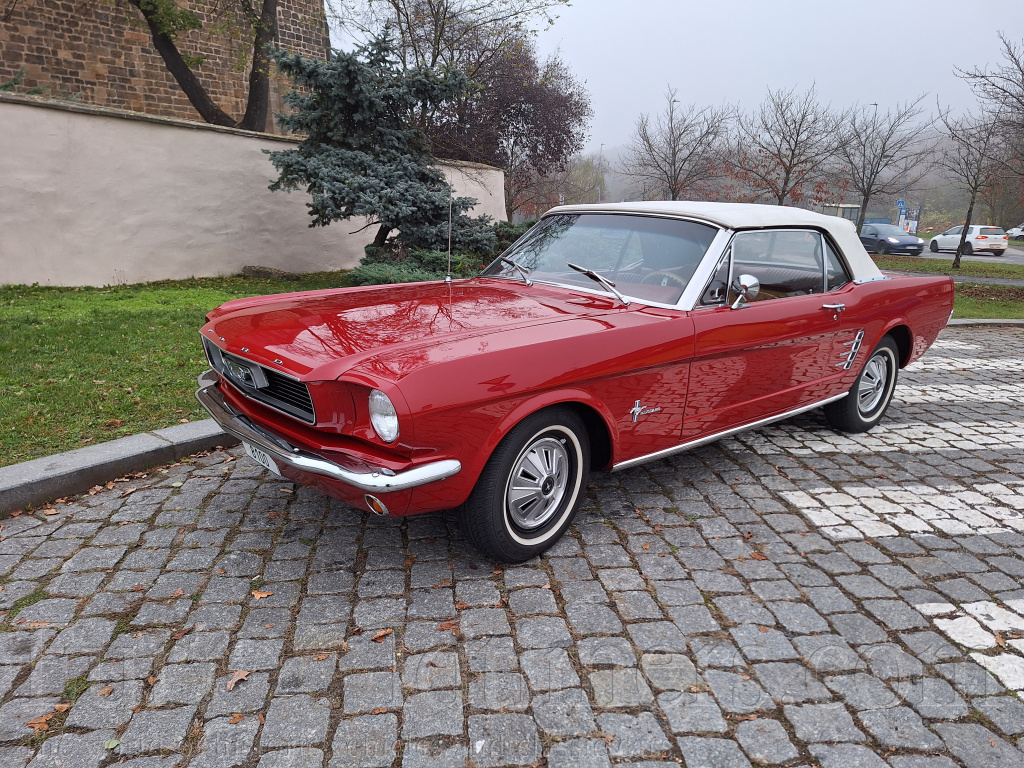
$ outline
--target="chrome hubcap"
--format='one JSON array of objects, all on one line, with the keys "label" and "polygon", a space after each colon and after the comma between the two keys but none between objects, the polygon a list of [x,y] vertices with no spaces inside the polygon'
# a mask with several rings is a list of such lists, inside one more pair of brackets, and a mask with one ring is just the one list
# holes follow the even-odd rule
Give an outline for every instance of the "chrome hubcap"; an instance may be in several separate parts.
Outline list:
[{"label": "chrome hubcap", "polygon": [[530,530],[544,525],[558,509],[566,493],[569,473],[569,456],[567,450],[559,440],[549,437],[544,437],[535,441],[522,453],[513,470],[506,489],[507,511],[512,522],[520,528]]},{"label": "chrome hubcap", "polygon": [[858,407],[861,414],[867,414],[876,409],[884,396],[888,377],[888,368],[885,357],[880,354],[876,354],[867,363],[858,385],[857,395]]}]

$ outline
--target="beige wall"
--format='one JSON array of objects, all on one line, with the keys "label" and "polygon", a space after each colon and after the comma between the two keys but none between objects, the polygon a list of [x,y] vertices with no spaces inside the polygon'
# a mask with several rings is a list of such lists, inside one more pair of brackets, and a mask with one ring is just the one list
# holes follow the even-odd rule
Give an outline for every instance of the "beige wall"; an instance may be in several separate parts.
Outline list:
[{"label": "beige wall", "polygon": [[[0,93],[0,284],[102,285],[238,273],[244,265],[262,265],[299,273],[355,267],[375,228],[351,235],[363,222],[336,222],[325,228],[309,228],[305,192],[270,192],[266,187],[277,173],[262,150],[288,149],[292,141],[204,125],[69,104],[49,105]],[[444,166],[458,194],[479,199],[476,212],[505,220],[502,171],[490,167],[454,164]]]}]

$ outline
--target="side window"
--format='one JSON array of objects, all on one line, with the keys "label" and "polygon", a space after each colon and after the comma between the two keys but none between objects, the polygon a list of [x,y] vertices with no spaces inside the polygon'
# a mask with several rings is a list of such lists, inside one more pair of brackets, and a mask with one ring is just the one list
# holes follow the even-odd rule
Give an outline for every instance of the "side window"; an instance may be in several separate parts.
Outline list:
[{"label": "side window", "polygon": [[962,226],[958,226],[949,230],[947,234],[952,235],[958,235],[962,233],[963,227]]},{"label": "side window", "polygon": [[816,232],[805,230],[764,230],[738,233],[733,240],[733,275],[749,274],[757,278],[760,284],[760,290],[755,301],[797,296],[824,292],[824,261],[822,236]]},{"label": "side window", "polygon": [[850,277],[842,261],[826,241],[824,245],[826,260],[826,291],[836,290],[850,282]]},{"label": "side window", "polygon": [[719,264],[707,288],[701,298],[700,304],[706,306],[720,305],[725,303],[729,292],[728,288],[729,282],[729,270],[731,258],[731,249],[729,249]]}]

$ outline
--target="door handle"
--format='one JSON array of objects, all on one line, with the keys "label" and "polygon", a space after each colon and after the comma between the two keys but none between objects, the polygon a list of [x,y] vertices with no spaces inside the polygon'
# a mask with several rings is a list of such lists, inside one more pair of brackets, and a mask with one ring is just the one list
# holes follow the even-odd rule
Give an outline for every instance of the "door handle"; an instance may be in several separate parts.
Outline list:
[{"label": "door handle", "polygon": [[828,304],[822,305],[822,308],[833,313],[833,320],[838,320],[839,313],[845,311],[845,304],[841,303],[837,303],[835,304]]}]

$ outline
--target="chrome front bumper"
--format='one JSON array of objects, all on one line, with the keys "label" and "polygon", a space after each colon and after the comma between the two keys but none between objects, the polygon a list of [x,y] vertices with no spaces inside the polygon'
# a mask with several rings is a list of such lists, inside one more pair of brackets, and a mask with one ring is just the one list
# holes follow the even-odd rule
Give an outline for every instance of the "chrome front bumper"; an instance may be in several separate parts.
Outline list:
[{"label": "chrome front bumper", "polygon": [[224,431],[247,443],[254,445],[272,457],[278,464],[339,481],[363,491],[381,493],[405,490],[450,477],[461,471],[461,463],[453,458],[422,465],[397,473],[383,467],[367,473],[355,472],[328,460],[290,445],[280,437],[271,434],[231,407],[216,386],[217,379],[213,371],[208,370],[198,377],[199,389],[196,393],[197,399]]}]

